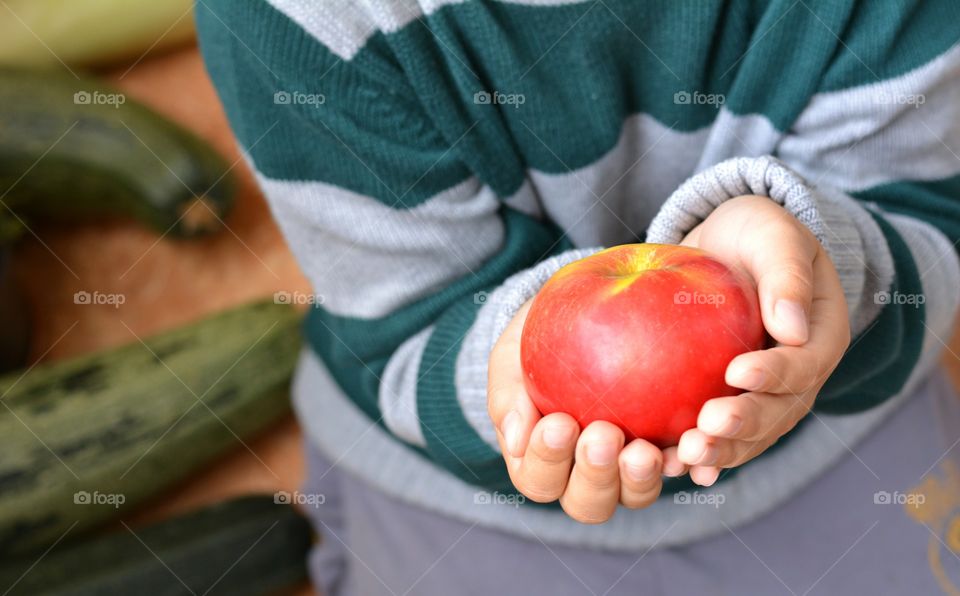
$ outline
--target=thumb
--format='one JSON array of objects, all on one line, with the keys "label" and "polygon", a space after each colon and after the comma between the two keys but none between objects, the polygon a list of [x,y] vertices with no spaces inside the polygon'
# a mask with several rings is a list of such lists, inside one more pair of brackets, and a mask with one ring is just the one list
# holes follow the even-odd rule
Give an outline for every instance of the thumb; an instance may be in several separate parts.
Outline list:
[{"label": "thumb", "polygon": [[757,281],[762,316],[765,328],[776,341],[788,345],[803,345],[809,338],[809,316],[813,292],[813,262],[816,252],[815,239],[804,237],[798,230],[781,236],[760,250],[754,251],[752,258],[746,260],[750,272]]}]

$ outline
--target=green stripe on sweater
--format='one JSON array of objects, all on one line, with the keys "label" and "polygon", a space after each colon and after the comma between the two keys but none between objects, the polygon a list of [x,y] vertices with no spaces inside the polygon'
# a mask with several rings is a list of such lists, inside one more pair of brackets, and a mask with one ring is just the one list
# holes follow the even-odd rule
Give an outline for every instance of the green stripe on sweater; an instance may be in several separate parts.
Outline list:
[{"label": "green stripe on sweater", "polygon": [[925,308],[924,303],[897,303],[895,296],[922,296],[923,285],[909,248],[893,227],[879,215],[873,214],[887,240],[895,267],[895,280],[885,295],[874,297],[880,301],[887,301],[879,316],[866,331],[854,339],[839,365],[825,384],[815,404],[815,411],[833,414],[843,414],[866,410],[880,404],[901,390],[919,359],[923,343]]},{"label": "green stripe on sweater", "polygon": [[457,399],[454,381],[457,357],[463,339],[472,325],[480,306],[474,302],[462,301],[453,305],[438,321],[421,358],[417,396],[417,410],[421,428],[433,461],[469,483],[481,486],[493,491],[508,492],[514,490],[502,458],[474,430],[464,416]]},{"label": "green stripe on sweater", "polygon": [[886,184],[853,194],[858,199],[879,204],[884,210],[916,218],[939,228],[955,246],[960,242],[960,175],[945,179],[921,182],[915,181],[905,181]]},{"label": "green stripe on sweater", "polygon": [[[542,7],[493,2],[470,2],[448,6],[391,34],[375,33],[353,59],[345,63],[283,15],[264,3],[212,0],[197,13],[207,62],[238,136],[264,174],[275,179],[322,180],[400,207],[413,206],[474,174],[504,197],[516,191],[529,169],[558,173],[591,165],[613,147],[628,116],[643,112],[682,133],[712,124],[718,111],[714,105],[675,102],[675,93],[723,94],[726,107],[738,114],[763,114],[780,130],[787,130],[814,92],[860,85],[899,75],[934,58],[955,42],[950,27],[928,26],[930,22],[960,18],[958,5],[947,0],[874,2],[798,3],[788,0],[765,3],[613,0]],[[276,92],[324,94],[325,104],[276,105],[273,96]],[[473,103],[478,91],[524,97],[522,106]]]}]

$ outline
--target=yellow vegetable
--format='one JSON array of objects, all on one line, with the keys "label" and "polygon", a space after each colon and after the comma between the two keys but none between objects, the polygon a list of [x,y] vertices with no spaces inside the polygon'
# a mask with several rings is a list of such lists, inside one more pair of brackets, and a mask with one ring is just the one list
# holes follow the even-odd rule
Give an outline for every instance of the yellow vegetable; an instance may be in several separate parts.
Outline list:
[{"label": "yellow vegetable", "polygon": [[136,60],[148,52],[182,44],[194,38],[193,0],[3,0],[0,4],[0,64],[27,66],[94,66],[128,60]]}]

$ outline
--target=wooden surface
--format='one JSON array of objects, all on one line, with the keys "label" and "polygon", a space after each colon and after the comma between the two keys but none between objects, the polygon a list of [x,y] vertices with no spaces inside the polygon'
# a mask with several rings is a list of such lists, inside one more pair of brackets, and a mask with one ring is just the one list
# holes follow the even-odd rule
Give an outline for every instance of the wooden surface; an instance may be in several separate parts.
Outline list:
[{"label": "wooden surface", "polygon": [[[17,279],[26,289],[32,308],[34,358],[54,359],[135,341],[134,334],[144,337],[215,311],[284,289],[307,291],[309,287],[293,260],[244,164],[238,162],[234,168],[243,186],[237,210],[227,219],[228,229],[207,240],[184,242],[162,237],[129,221],[35,227],[38,238],[30,237],[18,246],[15,259]],[[295,489],[303,478],[300,429],[291,418],[249,445],[256,457],[243,447],[160,500],[137,517],[139,522],[156,519],[237,494]],[[239,159],[236,145],[195,48],[141,62],[121,79],[124,67],[111,77],[123,90],[202,135],[233,162]],[[74,305],[73,293],[80,290],[123,293],[127,300],[121,307]],[[960,385],[960,334],[956,334],[943,358],[956,385]]]}]

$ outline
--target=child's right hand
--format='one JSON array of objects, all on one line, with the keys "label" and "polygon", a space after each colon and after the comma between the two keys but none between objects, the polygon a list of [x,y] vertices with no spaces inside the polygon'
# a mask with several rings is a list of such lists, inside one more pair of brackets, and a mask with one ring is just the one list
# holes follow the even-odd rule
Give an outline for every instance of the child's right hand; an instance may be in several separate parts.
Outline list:
[{"label": "child's right hand", "polygon": [[488,370],[488,410],[497,430],[497,437],[513,484],[526,497],[537,502],[549,502],[559,499],[561,506],[569,516],[583,523],[602,523],[611,517],[619,503],[629,508],[645,508],[656,500],[662,487],[661,475],[664,465],[680,474],[686,467],[677,459],[675,447],[663,452],[651,443],[638,438],[624,447],[625,435],[614,423],[594,421],[581,432],[575,418],[559,412],[542,417],[525,391],[520,362],[520,341],[523,325],[531,303],[527,302],[517,313],[492,350]]}]

